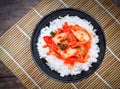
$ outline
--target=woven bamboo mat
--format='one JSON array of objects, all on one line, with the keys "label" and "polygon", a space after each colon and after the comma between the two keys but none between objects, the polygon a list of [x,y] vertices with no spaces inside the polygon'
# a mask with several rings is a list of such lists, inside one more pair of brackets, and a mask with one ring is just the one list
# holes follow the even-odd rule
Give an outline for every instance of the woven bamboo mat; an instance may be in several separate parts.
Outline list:
[{"label": "woven bamboo mat", "polygon": [[[1,59],[6,66],[16,75],[25,86],[26,88],[31,89],[76,89],[85,88],[94,89],[92,88],[99,89],[107,89],[112,88],[116,89],[120,88],[120,9],[119,9],[113,4],[111,0],[43,0],[31,10],[13,26],[0,38],[0,45],[1,43],[0,50],[0,55]],[[103,28],[106,36],[107,44],[107,48],[105,57],[103,62],[99,69],[91,76],[88,78],[82,81],[75,83],[64,83],[55,81],[49,78],[42,73],[35,65],[31,56],[30,47],[30,43],[31,35],[36,25],[41,19],[42,17],[51,11],[52,11],[59,8],[67,8],[65,7],[79,8],[89,12],[90,13],[97,19]]]}]

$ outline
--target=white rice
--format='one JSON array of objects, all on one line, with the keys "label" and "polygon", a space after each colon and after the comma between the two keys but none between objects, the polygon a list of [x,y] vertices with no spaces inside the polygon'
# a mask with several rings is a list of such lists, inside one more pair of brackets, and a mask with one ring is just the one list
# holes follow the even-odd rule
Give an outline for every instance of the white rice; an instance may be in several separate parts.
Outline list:
[{"label": "white rice", "polygon": [[[37,46],[40,58],[45,58],[46,62],[47,60],[47,65],[49,66],[51,70],[54,70],[58,72],[59,74],[60,72],[60,76],[65,77],[63,76],[71,75],[75,75],[80,74],[82,70],[87,71],[88,71],[91,66],[92,68],[92,65],[90,64],[97,62],[97,59],[96,58],[98,57],[100,50],[97,44],[99,41],[99,39],[95,32],[96,31],[91,23],[84,19],[82,19],[76,16],[70,16],[68,15],[64,17],[60,17],[50,22],[50,26],[49,27],[47,26],[41,29],[41,33],[38,40]],[[71,70],[68,65],[64,65],[64,61],[63,60],[59,60],[59,59],[52,55],[49,55],[48,57],[47,53],[49,50],[49,48],[42,48],[42,46],[46,44],[43,39],[44,36],[49,36],[51,31],[54,31],[59,28],[62,28],[62,25],[66,22],[70,25],[76,25],[76,24],[86,29],[87,29],[88,32],[92,35],[91,46],[91,47],[88,53],[90,57],[89,57],[87,62],[85,63],[75,63],[75,65],[73,69]],[[96,37],[93,37],[94,36]]]}]

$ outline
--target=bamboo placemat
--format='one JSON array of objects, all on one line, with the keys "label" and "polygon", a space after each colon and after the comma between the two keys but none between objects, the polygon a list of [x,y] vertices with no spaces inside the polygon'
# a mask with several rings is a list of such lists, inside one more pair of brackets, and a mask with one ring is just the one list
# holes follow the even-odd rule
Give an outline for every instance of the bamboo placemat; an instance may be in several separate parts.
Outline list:
[{"label": "bamboo placemat", "polygon": [[[120,9],[119,9],[113,4],[111,0],[43,0],[31,10],[13,26],[0,38],[0,45],[1,43],[0,50],[0,55],[1,59],[6,66],[18,77],[25,86],[26,88],[31,89],[59,89],[76,89],[85,88],[94,89],[92,88],[99,89],[107,89],[112,88],[116,89],[120,88]],[[30,47],[30,43],[31,35],[36,25],[40,20],[43,16],[52,11],[59,8],[69,8],[67,7],[78,8],[82,9],[92,14],[99,22],[103,28],[106,36],[107,46],[106,54],[103,62],[99,69],[91,76],[88,78],[82,81],[75,83],[64,83],[55,81],[45,76],[35,65],[31,56]]]}]

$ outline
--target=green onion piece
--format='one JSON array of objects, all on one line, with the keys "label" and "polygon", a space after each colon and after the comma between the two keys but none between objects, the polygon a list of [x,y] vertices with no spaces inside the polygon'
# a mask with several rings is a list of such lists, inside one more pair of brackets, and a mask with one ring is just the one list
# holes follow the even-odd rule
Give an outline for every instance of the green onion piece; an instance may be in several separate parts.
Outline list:
[{"label": "green onion piece", "polygon": [[50,34],[51,36],[55,36],[57,34],[55,32],[51,31]]},{"label": "green onion piece", "polygon": [[65,50],[66,49],[66,45],[64,44],[57,43],[57,44],[60,48],[61,50]]},{"label": "green onion piece", "polygon": [[64,44],[61,45],[61,50],[65,50],[66,49],[66,45]]}]

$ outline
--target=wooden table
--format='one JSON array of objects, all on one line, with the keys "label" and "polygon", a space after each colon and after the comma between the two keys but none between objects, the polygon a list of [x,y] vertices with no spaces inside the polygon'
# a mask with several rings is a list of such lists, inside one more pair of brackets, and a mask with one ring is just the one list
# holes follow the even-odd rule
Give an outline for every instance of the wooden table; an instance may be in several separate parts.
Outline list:
[{"label": "wooden table", "polygon": [[[0,47],[0,53],[2,62],[16,75],[26,88],[31,89],[31,88],[42,89],[67,89],[76,89],[85,88],[94,89],[92,88],[99,89],[103,88],[107,89],[112,88],[116,89],[120,88],[120,51],[120,9],[115,6],[112,2],[111,0],[52,0],[44,0],[41,2],[33,8],[21,19],[14,25],[1,37],[0,42],[1,46]],[[30,42],[32,33],[37,24],[41,19],[45,15],[50,12],[56,9],[63,8],[69,8],[67,7],[78,8],[83,9],[91,14],[96,18],[103,28],[105,33],[107,44],[107,48],[105,57],[103,62],[99,69],[92,75],[88,78],[82,81],[81,81],[74,83],[66,83],[58,82],[49,78],[45,75],[38,69],[33,61],[30,50]]]}]

